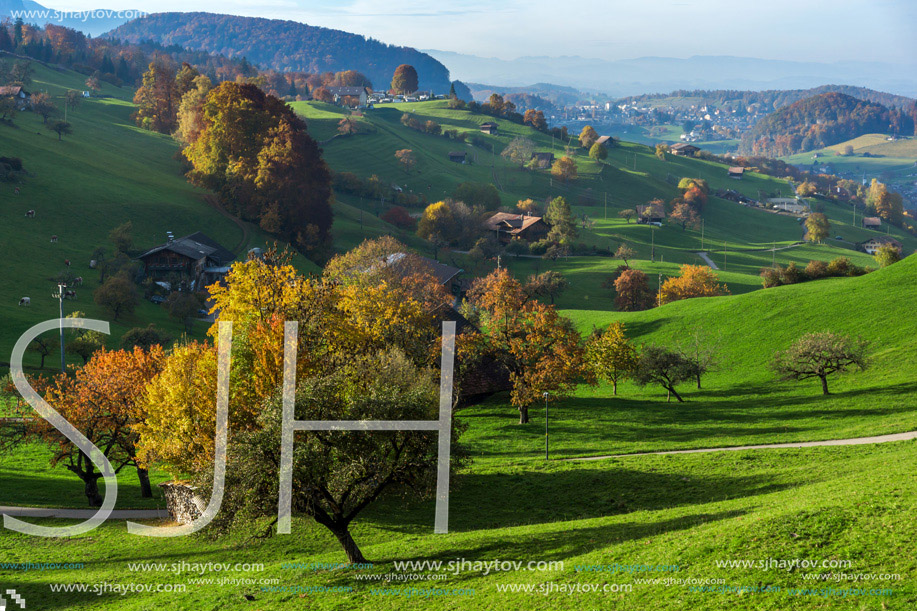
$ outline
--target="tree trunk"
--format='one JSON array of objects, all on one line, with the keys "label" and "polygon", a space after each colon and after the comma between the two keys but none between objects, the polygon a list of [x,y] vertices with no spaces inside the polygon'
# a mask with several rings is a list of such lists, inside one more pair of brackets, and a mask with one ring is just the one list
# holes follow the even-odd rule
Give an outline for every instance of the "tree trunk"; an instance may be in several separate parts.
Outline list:
[{"label": "tree trunk", "polygon": [[152,498],[153,494],[152,493],[148,470],[144,469],[138,468],[137,473],[140,485],[142,498]]},{"label": "tree trunk", "polygon": [[352,537],[347,526],[332,529],[332,531],[342,546],[347,556],[349,562],[355,564],[367,564],[368,562],[363,555],[361,551]]},{"label": "tree trunk", "polygon": [[676,398],[678,402],[684,402],[683,398],[678,394],[674,387],[668,387],[667,390]]},{"label": "tree trunk", "polygon": [[701,376],[699,373],[696,377],[697,387],[697,389],[701,389],[702,388],[701,383]]},{"label": "tree trunk", "polygon": [[101,476],[101,474],[89,474],[84,477],[85,491],[90,507],[100,507],[103,503],[103,498],[99,491],[98,480]]},{"label": "tree trunk", "polygon": [[827,376],[820,376],[821,383],[822,385],[822,389],[823,395],[828,395],[830,394],[828,389],[827,380]]},{"label": "tree trunk", "polygon": [[616,380],[612,380],[613,384],[613,395],[616,396],[617,394],[617,382]]},{"label": "tree trunk", "polygon": [[520,407],[519,410],[520,415],[519,424],[526,424],[530,422],[529,416],[528,407]]}]

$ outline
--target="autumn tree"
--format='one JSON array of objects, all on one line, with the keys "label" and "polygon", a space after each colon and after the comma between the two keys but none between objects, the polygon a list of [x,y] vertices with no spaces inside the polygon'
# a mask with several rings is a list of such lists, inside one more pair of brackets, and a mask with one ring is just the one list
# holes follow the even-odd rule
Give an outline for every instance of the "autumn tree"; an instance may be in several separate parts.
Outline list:
[{"label": "autumn tree", "polygon": [[206,76],[201,75],[194,78],[188,90],[182,95],[179,106],[177,130],[175,136],[177,140],[186,145],[197,140],[204,128],[203,106],[208,94],[213,87],[211,80]]},{"label": "autumn tree", "polygon": [[142,85],[135,91],[134,99],[137,109],[134,115],[137,125],[146,129],[163,133],[170,133],[175,129],[177,116],[181,98],[175,84],[176,73],[174,69],[163,61],[156,60],[150,63],[142,78]]},{"label": "autumn tree", "polygon": [[85,80],[85,85],[91,92],[96,93],[101,91],[101,75],[99,71],[96,71]]},{"label": "autumn tree", "polygon": [[587,150],[591,149],[592,145],[598,140],[599,136],[595,129],[591,126],[587,125],[582,128],[579,138],[581,146]]},{"label": "autumn tree", "polygon": [[674,395],[678,402],[685,401],[678,393],[675,387],[680,384],[691,379],[695,375],[692,363],[678,352],[656,345],[647,345],[642,348],[638,365],[633,374],[634,381],[641,386],[652,384],[657,384],[663,387],[667,392],[667,403]]},{"label": "autumn tree", "polygon": [[628,224],[631,222],[631,219],[635,218],[636,214],[635,210],[631,209],[626,209],[618,212],[618,217],[625,219]]},{"label": "autumn tree", "polygon": [[224,82],[208,92],[200,112],[200,131],[197,138],[186,145],[183,151],[192,167],[189,176],[193,183],[216,191],[223,206],[246,220],[259,223],[263,229],[288,241],[307,254],[317,256],[328,248],[332,217],[331,206],[331,176],[317,143],[308,134],[305,124],[286,103],[252,85]]},{"label": "autumn tree", "polygon": [[666,159],[666,155],[669,151],[669,145],[664,143],[657,143],[655,146],[655,156],[659,159],[665,161]]},{"label": "autumn tree", "polygon": [[474,282],[467,296],[479,315],[481,332],[466,341],[477,345],[479,354],[486,354],[504,366],[509,372],[512,389],[510,396],[511,402],[519,411],[521,424],[529,423],[529,407],[543,399],[543,393],[548,392],[554,400],[567,395],[588,372],[585,366],[585,353],[579,335],[569,320],[558,315],[554,308],[536,301],[530,301],[522,285],[512,277],[506,269],[497,269],[489,275]]},{"label": "autumn tree", "polygon": [[43,123],[47,124],[49,118],[58,113],[58,109],[47,93],[41,92],[34,94],[31,98],[31,110],[35,113],[42,117]]},{"label": "autumn tree", "polygon": [[402,149],[395,152],[395,158],[402,167],[404,171],[408,174],[417,166],[417,158],[412,149]]},{"label": "autumn tree", "polygon": [[700,218],[696,210],[690,205],[683,201],[676,201],[669,217],[671,220],[681,225],[683,231],[688,226],[696,227],[700,225]]},{"label": "autumn tree", "polygon": [[133,350],[136,346],[146,350],[157,345],[165,347],[173,339],[170,335],[159,329],[152,322],[146,327],[136,327],[129,330],[122,336],[120,343],[121,348],[125,350]]},{"label": "autumn tree", "polygon": [[607,158],[608,154],[606,147],[602,144],[594,143],[589,150],[589,157],[597,161],[602,161]]},{"label": "autumn tree", "polygon": [[875,250],[874,257],[879,266],[883,268],[891,265],[901,260],[901,253],[900,249],[890,244],[885,244]]},{"label": "autumn tree", "polygon": [[726,284],[719,284],[717,274],[707,266],[685,265],[681,266],[679,276],[667,279],[659,289],[658,299],[659,305],[663,305],[680,300],[701,297],[720,296],[730,294]]},{"label": "autumn tree", "polygon": [[[104,334],[99,332],[82,328],[73,328],[68,331],[68,336],[65,342],[67,351],[79,355],[82,359],[84,365],[88,363],[89,359],[97,352],[104,348],[106,339]],[[68,315],[67,318],[86,318],[85,314],[80,311],[75,311]]]},{"label": "autumn tree", "polygon": [[552,305],[554,304],[555,298],[561,295],[569,286],[569,282],[561,273],[554,271],[547,271],[540,274],[534,274],[529,277],[524,287],[525,292],[532,297],[538,298],[543,297],[549,297]]},{"label": "autumn tree", "polygon": [[413,93],[419,89],[418,76],[416,69],[412,66],[407,64],[400,64],[395,71],[391,83],[391,88],[394,93],[405,94]]},{"label": "autumn tree", "polygon": [[596,377],[612,383],[613,387],[613,395],[617,395],[617,388],[618,382],[630,376],[637,368],[639,361],[638,349],[630,342],[625,333],[625,325],[620,322],[613,322],[603,330],[597,330],[589,339],[586,346],[586,361]]},{"label": "autumn tree", "polygon": [[530,160],[534,151],[534,142],[527,138],[520,136],[513,139],[504,149],[501,155],[510,162],[523,168]]},{"label": "autumn tree", "polygon": [[517,201],[517,209],[524,214],[533,215],[537,212],[538,208],[538,203],[530,198],[522,200]]},{"label": "autumn tree", "polygon": [[98,306],[105,308],[113,317],[117,321],[122,314],[133,312],[139,302],[139,296],[135,285],[126,274],[119,274],[107,279],[94,293],[94,301]]},{"label": "autumn tree", "polygon": [[629,266],[628,260],[634,258],[636,255],[636,251],[628,245],[626,243],[622,242],[615,252],[614,255],[615,258],[620,259],[624,261],[625,266]]},{"label": "autumn tree", "polygon": [[[383,242],[362,245],[359,253],[329,262],[326,275],[306,277],[297,271],[284,253],[268,252],[265,257],[234,265],[224,283],[210,287],[212,303],[219,316],[209,335],[217,338],[222,321],[233,321],[233,357],[229,380],[229,419],[233,437],[227,464],[227,494],[216,527],[277,517],[276,494],[253,495],[251,486],[277,485],[279,465],[280,388],[283,378],[284,322],[298,322],[295,418],[317,420],[365,420],[436,419],[438,412],[437,372],[440,331],[430,305],[419,298],[413,273],[402,277],[380,255],[399,245]],[[339,540],[350,561],[362,561],[363,557],[349,530],[357,515],[391,488],[425,494],[435,465],[436,433],[409,432],[351,432],[329,431],[298,434],[294,454],[294,513],[303,514],[328,528]],[[141,433],[143,455],[178,473],[188,473],[205,491],[212,480],[215,424],[216,350],[208,341],[174,348],[159,376],[149,385],[145,404],[149,414]]]},{"label": "autumn tree", "polygon": [[[136,466],[143,497],[152,497],[148,473],[138,462],[137,453],[138,434],[135,427],[144,417],[139,403],[146,385],[158,372],[164,357],[162,350],[156,348],[149,351],[138,349],[131,351],[101,351],[95,354],[83,368],[79,369],[72,375],[62,374],[50,381],[44,391],[45,399],[65,418],[94,444],[111,463],[115,474],[127,466]],[[98,481],[102,476],[88,456],[44,419],[37,418],[30,421],[26,431],[27,438],[42,440],[53,450],[51,465],[62,464],[82,480],[89,505],[93,507],[101,506],[103,499],[98,488]]]},{"label": "autumn tree", "polygon": [[49,129],[57,134],[59,141],[62,141],[63,136],[66,135],[72,134],[72,128],[69,122],[57,120],[58,121],[52,121],[49,125]]},{"label": "autumn tree", "polygon": [[530,109],[525,111],[523,118],[524,124],[530,125],[537,130],[544,131],[548,128],[548,124],[544,116],[543,111]]},{"label": "autumn tree", "polygon": [[797,195],[801,197],[810,197],[814,195],[817,191],[817,186],[814,182],[808,181],[804,181],[797,186],[796,191]]},{"label": "autumn tree", "polygon": [[472,211],[464,202],[449,199],[431,204],[425,208],[418,225],[417,236],[429,241],[451,246],[469,246],[480,233],[477,223],[475,223]]},{"label": "autumn tree", "polygon": [[806,232],[806,237],[807,241],[821,243],[830,235],[830,230],[831,226],[829,220],[825,214],[816,212],[811,214],[807,217],[805,222]]},{"label": "autumn tree", "polygon": [[639,270],[633,269],[625,269],[614,282],[614,286],[616,293],[615,304],[619,311],[638,311],[652,308],[654,301],[654,296],[649,286],[646,274]]},{"label": "autumn tree", "polygon": [[829,376],[855,369],[864,370],[867,366],[867,354],[868,343],[861,338],[854,339],[848,336],[829,332],[819,332],[804,335],[786,350],[775,353],[771,366],[782,380],[802,380],[817,378],[821,381],[823,395],[829,395],[827,380]]},{"label": "autumn tree", "polygon": [[578,175],[577,165],[573,158],[565,155],[556,160],[553,164],[551,169],[551,173],[553,177],[565,183],[576,179]]}]

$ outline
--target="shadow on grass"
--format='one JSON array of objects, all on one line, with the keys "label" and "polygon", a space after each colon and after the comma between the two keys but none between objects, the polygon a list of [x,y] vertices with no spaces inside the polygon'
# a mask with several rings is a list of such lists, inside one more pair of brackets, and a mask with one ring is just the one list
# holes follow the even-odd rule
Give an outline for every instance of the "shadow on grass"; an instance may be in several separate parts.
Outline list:
[{"label": "shadow on grass", "polygon": [[[776,480],[771,475],[721,475],[701,477],[695,474],[671,473],[620,468],[613,461],[572,467],[553,465],[545,472],[535,472],[515,466],[510,473],[475,473],[456,477],[450,496],[450,532],[475,531],[588,519],[639,511],[668,509],[772,493],[791,487],[793,483]],[[379,528],[406,533],[429,527],[433,521],[433,502],[405,504],[388,498],[366,515]]]}]

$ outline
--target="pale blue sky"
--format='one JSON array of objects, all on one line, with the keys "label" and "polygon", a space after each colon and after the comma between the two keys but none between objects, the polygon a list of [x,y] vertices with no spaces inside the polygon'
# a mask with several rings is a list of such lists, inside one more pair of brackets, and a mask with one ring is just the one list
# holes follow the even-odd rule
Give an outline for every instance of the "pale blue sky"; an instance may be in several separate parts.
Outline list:
[{"label": "pale blue sky", "polygon": [[313,0],[44,0],[48,4],[59,9],[134,8],[150,12],[197,10],[293,20],[363,34],[390,43],[511,59],[523,55],[576,55],[606,59],[620,59],[647,56],[727,55],[808,61],[867,60],[914,63],[917,52],[917,0],[668,0]]}]

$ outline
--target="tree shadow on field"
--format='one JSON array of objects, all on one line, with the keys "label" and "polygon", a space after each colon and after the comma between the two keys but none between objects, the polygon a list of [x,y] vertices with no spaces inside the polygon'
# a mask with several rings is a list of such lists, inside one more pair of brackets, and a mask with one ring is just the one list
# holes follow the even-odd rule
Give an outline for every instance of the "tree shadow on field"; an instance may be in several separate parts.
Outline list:
[{"label": "tree shadow on field", "polygon": [[[623,468],[615,460],[598,463],[586,463],[555,465],[551,467],[565,469],[544,472],[522,471],[511,473],[468,474],[456,478],[450,496],[450,532],[497,529],[526,525],[580,520],[647,510],[659,510],[772,493],[791,487],[792,483],[776,481],[767,475],[723,475],[702,477],[692,474],[656,472],[653,468],[642,470]],[[426,510],[410,510],[390,500],[368,514],[373,523],[388,531],[413,532],[433,522],[433,502],[422,503]]]},{"label": "tree shadow on field", "polygon": [[[510,560],[560,561],[606,548],[610,545],[649,538],[669,533],[688,530],[702,524],[734,518],[747,514],[749,510],[734,510],[715,513],[700,513],[656,521],[621,522],[607,525],[578,527],[574,524],[560,523],[548,528],[542,528],[536,533],[513,533],[499,532],[485,533],[482,537],[453,545],[442,551],[430,553],[418,554],[412,557],[384,558],[373,558],[380,563],[395,560],[440,560],[445,563],[459,558],[470,561],[497,559]],[[459,574],[448,576],[451,582],[480,578],[481,572],[465,571]]]}]

